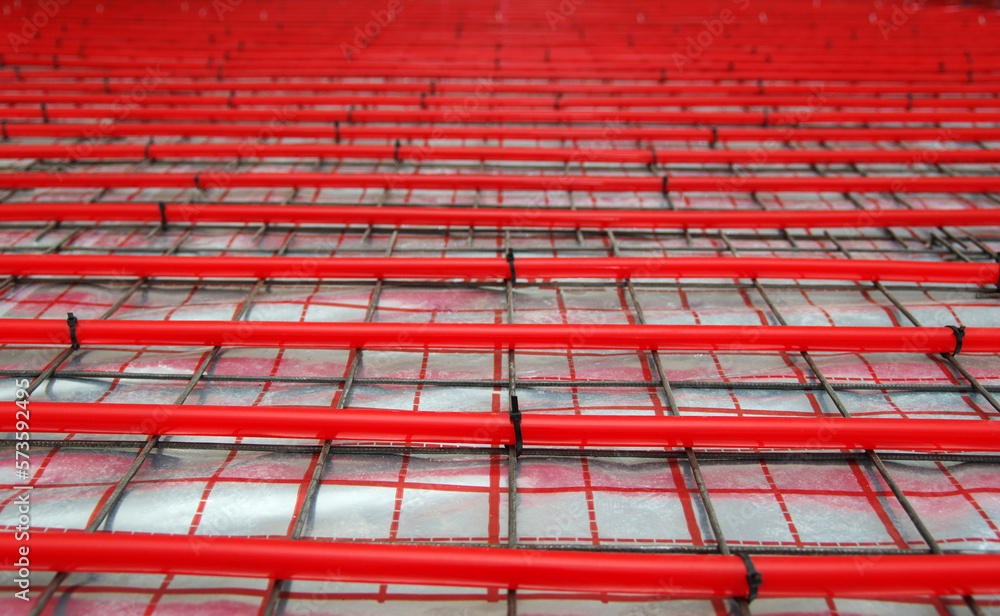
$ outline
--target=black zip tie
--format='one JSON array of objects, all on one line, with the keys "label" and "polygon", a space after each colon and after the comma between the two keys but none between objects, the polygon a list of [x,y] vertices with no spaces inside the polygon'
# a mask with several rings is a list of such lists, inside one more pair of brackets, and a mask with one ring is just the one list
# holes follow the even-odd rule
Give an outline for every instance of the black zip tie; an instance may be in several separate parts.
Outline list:
[{"label": "black zip tie", "polygon": [[711,129],[712,133],[712,137],[711,144],[713,147],[717,145],[718,141],[718,128],[713,126]]},{"label": "black zip tie", "polygon": [[908,91],[907,96],[907,110],[912,110],[913,108],[913,93]]},{"label": "black zip tie", "polygon": [[165,208],[165,202],[160,201],[158,204],[159,211],[161,219],[161,225],[164,230],[167,226],[167,220]]},{"label": "black zip tie", "polygon": [[48,115],[47,112],[46,104],[43,102],[44,103],[40,103],[40,109],[42,117],[44,123],[48,123],[49,121]]},{"label": "black zip tie", "polygon": [[507,261],[509,265],[510,273],[510,280],[512,284],[516,282],[516,274],[514,260],[514,254],[512,248],[507,248],[505,255]]},{"label": "black zip tie", "polygon": [[73,313],[67,313],[67,322],[69,329],[71,343],[73,350],[77,350],[81,347],[77,338],[76,329],[78,322],[78,320]]},{"label": "black zip tie", "polygon": [[658,164],[658,159],[656,150],[651,145],[650,150],[652,158],[650,165],[655,168]]},{"label": "black zip tie", "polygon": [[340,130],[340,125],[339,120],[334,120],[335,136],[335,143],[339,145],[341,141]]},{"label": "black zip tie", "polygon": [[397,163],[402,162],[399,156],[400,144],[400,140],[396,139],[393,156],[393,160]]},{"label": "black zip tie", "polygon": [[664,195],[668,195],[668,185],[669,177],[668,175],[664,175],[662,179],[661,193]]},{"label": "black zip tie", "polygon": [[759,588],[762,584],[762,577],[761,573],[757,571],[748,555],[744,553],[737,554],[744,562],[747,572],[746,578],[749,590],[747,597],[747,603],[751,602],[757,598]]},{"label": "black zip tie", "polygon": [[558,92],[555,96],[554,101],[554,109],[559,110],[560,108],[560,104],[562,96],[562,92]]},{"label": "black zip tie", "polygon": [[153,139],[151,136],[144,148],[144,158],[151,161],[153,160],[150,155],[150,148],[153,143]]},{"label": "black zip tie", "polygon": [[954,350],[951,355],[953,356],[957,355],[961,352],[963,341],[966,331],[965,326],[957,327],[949,324],[948,328],[952,330],[955,336],[956,340],[956,346]]},{"label": "black zip tie", "polygon": [[9,140],[9,136],[7,132],[6,121],[7,120],[4,120],[0,121],[0,131],[2,131],[2,137],[4,141],[5,141]]},{"label": "black zip tie", "polygon": [[519,457],[523,450],[523,442],[521,426],[522,415],[519,409],[517,396],[510,396],[510,420],[513,425],[515,437],[515,457]]},{"label": "black zip tie", "polygon": [[194,182],[195,188],[199,190],[203,190],[200,184],[200,173],[196,173],[194,178]]},{"label": "black zip tie", "polygon": [[763,126],[768,126],[769,120],[769,114],[768,110],[765,109],[763,112]]}]

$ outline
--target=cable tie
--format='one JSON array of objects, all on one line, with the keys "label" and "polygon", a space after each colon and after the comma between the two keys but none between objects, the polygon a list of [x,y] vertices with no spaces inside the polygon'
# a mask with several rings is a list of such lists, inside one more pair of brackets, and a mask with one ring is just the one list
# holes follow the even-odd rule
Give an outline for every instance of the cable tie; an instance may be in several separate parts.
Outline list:
[{"label": "cable tie", "polygon": [[395,144],[393,156],[393,160],[397,163],[402,162],[399,156],[400,146],[400,140],[396,139]]},{"label": "cable tie", "polygon": [[521,426],[522,415],[519,409],[517,396],[510,396],[510,420],[514,427],[515,439],[515,457],[519,457],[523,450],[523,440]]},{"label": "cable tie", "polygon": [[717,145],[718,141],[718,128],[714,126],[711,128],[712,134],[712,139],[711,144],[713,147]]},{"label": "cable tie", "polygon": [[200,184],[200,173],[196,173],[194,177],[194,182],[195,188],[199,190],[203,190]]},{"label": "cable tie", "polygon": [[164,229],[168,226],[165,208],[165,202],[160,201],[158,205],[161,221],[161,225]]},{"label": "cable tie", "polygon": [[334,120],[335,136],[335,143],[340,145],[341,140],[340,129],[340,125],[339,120]]},{"label": "cable tie", "polygon": [[144,159],[151,160],[150,152],[150,148],[153,143],[153,139],[151,136],[144,148]]},{"label": "cable tie", "polygon": [[42,117],[44,123],[48,123],[49,121],[47,110],[46,103],[42,102],[41,104],[40,102],[40,109]]},{"label": "cable tie", "polygon": [[656,150],[654,147],[650,146],[650,150],[652,158],[651,165],[651,166],[655,168],[658,164],[658,158]]},{"label": "cable tie", "polygon": [[768,126],[769,122],[769,111],[765,109],[763,112],[763,126]]},{"label": "cable tie", "polygon": [[958,355],[961,351],[966,330],[965,325],[958,327],[949,324],[948,328],[952,330],[955,336],[956,340],[956,345],[955,349],[952,353],[953,356]]},{"label": "cable tie", "polygon": [[67,313],[67,324],[69,328],[71,343],[73,350],[77,350],[81,347],[77,338],[76,329],[78,322],[78,320],[73,313]]},{"label": "cable tie", "polygon": [[662,179],[661,193],[664,195],[667,195],[669,191],[668,188],[669,175],[664,175]]},{"label": "cable tie", "polygon": [[0,131],[2,131],[2,137],[4,141],[7,141],[9,138],[6,125],[6,120],[0,120]]},{"label": "cable tie", "polygon": [[562,92],[557,92],[554,98],[553,108],[556,110],[559,110],[562,96]]},{"label": "cable tie", "polygon": [[511,248],[508,247],[505,254],[509,266],[510,272],[510,280],[512,284],[516,281],[516,274],[514,260],[514,254]]},{"label": "cable tie", "polygon": [[757,598],[759,589],[762,584],[762,577],[761,573],[757,571],[748,555],[744,553],[737,554],[744,562],[747,572],[748,593],[747,598],[748,603]]}]

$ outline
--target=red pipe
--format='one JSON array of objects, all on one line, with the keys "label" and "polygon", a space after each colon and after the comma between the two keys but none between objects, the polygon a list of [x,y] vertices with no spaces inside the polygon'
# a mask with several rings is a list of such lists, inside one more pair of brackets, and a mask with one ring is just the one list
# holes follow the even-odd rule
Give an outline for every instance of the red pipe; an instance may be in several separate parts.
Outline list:
[{"label": "red pipe", "polygon": [[[499,349],[600,349],[853,352],[950,353],[956,349],[955,333],[947,327],[720,326],[690,325],[423,324],[397,323],[323,323],[103,320],[81,320],[75,329],[81,345],[256,346],[262,347],[423,349],[428,348]],[[41,319],[0,319],[0,340],[7,344],[70,344],[70,335],[66,321]],[[968,353],[996,353],[1000,348],[1000,328],[966,328],[962,350]]]},{"label": "red pipe", "polygon": [[[565,126],[551,127],[503,126],[466,126],[350,125],[333,126],[308,124],[190,123],[40,123],[0,122],[9,137],[51,137],[97,139],[132,136],[199,136],[260,139],[270,137],[326,139],[383,139],[387,140],[472,139],[596,140],[608,143],[641,140],[720,142],[773,142],[780,143],[834,141],[873,143],[884,141],[933,141],[966,142],[995,141],[1000,139],[1000,128],[982,127],[961,127],[849,128],[841,127],[815,128],[722,128],[717,129],[692,127],[677,128],[612,126],[598,127]],[[85,151],[87,144],[80,144]]]},{"label": "red pipe", "polygon": [[[165,215],[169,222],[268,224],[292,223],[301,224],[346,224],[412,226],[453,226],[558,228],[563,229],[650,228],[664,229],[777,228],[991,226],[1000,224],[1000,209],[971,209],[807,211],[797,210],[751,211],[725,210],[625,210],[593,209],[571,210],[527,208],[481,208],[390,206],[377,207],[305,205],[166,203]],[[33,203],[15,203],[0,205],[0,221],[161,222],[158,203]]]},{"label": "red pipe", "polygon": [[[528,108],[561,109],[580,107],[610,107],[621,109],[652,107],[658,108],[723,107],[807,107],[811,109],[849,109],[854,108],[877,109],[1000,109],[1000,100],[993,97],[918,97],[835,96],[759,94],[755,85],[754,93],[749,95],[712,93],[700,96],[666,96],[590,95],[572,96],[552,95],[485,97],[477,102],[480,107],[494,109],[515,109]],[[137,104],[144,106],[279,107],[296,105],[347,107],[351,105],[378,107],[461,108],[465,98],[461,96],[429,95],[425,85],[420,95],[362,94],[355,92],[337,95],[308,93],[290,94],[146,94]],[[112,105],[120,103],[121,97],[112,93],[84,94],[80,93],[66,94],[49,92],[16,93],[9,91],[0,93],[0,104],[9,105],[45,104],[50,105]],[[234,84],[234,89],[239,90],[239,84]]]},{"label": "red pipe", "polygon": [[[29,276],[237,277],[242,278],[397,279],[428,279],[503,280],[510,277],[510,266],[505,258],[435,258],[235,257],[0,254],[0,275]],[[516,274],[524,280],[598,278],[622,280],[632,278],[773,278],[811,280],[878,280],[920,282],[946,282],[983,285],[1000,283],[1000,266],[996,262],[976,263],[835,259],[740,258],[722,257],[691,258],[516,258]]]},{"label": "red pipe", "polygon": [[[352,408],[330,412],[326,408],[297,406],[253,407],[230,406],[54,403],[32,401],[30,407],[30,427],[34,432],[288,438],[460,445],[487,444],[495,446],[514,443],[514,431],[507,414],[492,413],[405,411]],[[841,417],[617,416],[564,416],[526,413],[522,419],[523,443],[528,446],[584,447],[702,447],[792,449],[882,449],[924,451],[1000,451],[1000,421],[966,421],[923,419],[850,419]],[[15,431],[17,406],[13,401],[0,403],[0,430]],[[716,409],[682,408],[683,412],[711,413]]]},{"label": "red pipe", "polygon": [[[30,564],[34,571],[100,572],[218,576],[444,586],[651,594],[659,598],[748,596],[747,568],[739,556],[621,553],[416,545],[399,545],[241,537],[35,531],[30,535]],[[886,597],[940,595],[992,595],[1000,591],[1000,555],[989,554],[855,557],[851,556],[754,556],[753,565],[762,576],[759,597]],[[0,535],[0,551],[15,555],[20,545],[11,532]]]},{"label": "red pipe", "polygon": [[[361,109],[289,109],[285,107],[258,108],[135,106],[127,109],[128,120],[153,121],[170,120],[226,122],[267,122],[279,118],[281,122],[410,123],[447,123],[459,120],[465,123],[615,123],[736,126],[794,126],[806,124],[884,123],[994,123],[1000,121],[1000,111],[813,111],[806,113],[794,111],[684,111],[638,110],[485,109],[468,109],[460,105],[453,109]],[[124,113],[120,105],[80,107],[0,107],[0,119],[72,120],[100,120],[121,118]]]},{"label": "red pipe", "polygon": [[[539,83],[494,81],[489,83],[490,92],[497,94],[570,95],[635,95],[676,97],[691,94],[709,95],[726,100],[727,95],[816,95],[816,85],[771,83],[748,84],[724,83],[587,83],[580,82]],[[216,81],[164,80],[157,82],[150,92],[317,92],[424,93],[466,94],[484,90],[483,83],[474,81],[420,82],[328,81]],[[1000,94],[1000,83],[922,83],[904,84],[882,83],[850,84],[823,83],[822,91],[831,95],[865,95],[888,94],[905,95],[896,99],[907,105],[906,95]],[[102,92],[123,93],[132,91],[136,83],[128,81],[33,81],[31,73],[22,73],[23,80],[4,84],[7,91],[66,92]],[[937,103],[947,104],[952,98],[913,97],[913,105]],[[894,99],[874,98],[882,101]]]},{"label": "red pipe", "polygon": [[650,163],[667,164],[687,163],[710,164],[900,163],[921,164],[950,163],[1000,163],[1000,150],[988,149],[943,150],[923,149],[784,150],[773,149],[733,150],[726,149],[702,150],[631,149],[545,148],[410,146],[374,145],[287,144],[212,143],[182,144],[86,144],[16,145],[0,146],[0,159],[124,160],[190,158],[219,159],[242,158],[311,158],[391,160],[397,158],[410,161],[431,160],[505,160],[528,161]]},{"label": "red pipe", "polygon": [[[703,94],[727,100],[727,95],[816,95],[816,85],[779,83],[740,84],[734,83],[588,83],[578,82],[540,83],[491,81],[488,89],[495,94],[516,93],[542,95],[568,94],[589,95],[638,95],[675,97],[688,94]],[[484,91],[484,83],[472,81],[421,82],[327,81],[181,81],[164,79],[157,82],[150,92],[304,92],[435,93],[465,94]],[[882,83],[848,84],[825,83],[821,91],[831,95],[874,95],[879,94],[914,95],[1000,94],[1000,83],[918,83],[904,84]],[[32,73],[22,73],[23,81],[12,81],[4,85],[7,91],[68,92],[99,92],[128,93],[136,86],[131,81],[32,81]],[[955,98],[913,97],[913,105],[949,104]],[[899,101],[903,106],[909,102],[905,96],[894,99],[878,98],[870,99],[876,101]],[[984,100],[980,98],[969,98],[973,101]]]},{"label": "red pipe", "polygon": [[[506,190],[556,190],[624,192],[660,192],[665,184],[661,177],[490,175],[417,174],[231,173],[223,171],[208,171],[204,173],[91,173],[8,172],[0,174],[0,188],[62,188],[191,187],[208,189],[275,187],[356,187],[389,189]],[[825,176],[807,177],[680,176],[667,178],[668,191],[675,192],[814,192],[980,193],[1000,190],[1000,176],[970,177],[924,177],[916,176],[888,177]]]}]

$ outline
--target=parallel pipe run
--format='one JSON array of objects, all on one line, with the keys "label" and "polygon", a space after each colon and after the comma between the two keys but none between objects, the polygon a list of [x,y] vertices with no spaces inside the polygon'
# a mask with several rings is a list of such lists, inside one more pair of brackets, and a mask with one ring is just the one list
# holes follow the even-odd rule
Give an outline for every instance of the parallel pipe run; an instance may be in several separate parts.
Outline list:
[{"label": "parallel pipe run", "polygon": [[[395,545],[239,537],[170,535],[68,531],[30,533],[31,566],[37,571],[98,572],[221,576],[395,584],[650,594],[662,598],[745,596],[750,592],[745,562],[736,555],[675,555],[413,545]],[[862,560],[855,556],[755,556],[752,563],[762,576],[759,597],[883,597],[942,595],[992,595],[1000,591],[1000,555],[950,555],[888,556]],[[13,555],[19,549],[13,532],[0,534],[0,550]]]},{"label": "parallel pipe run", "polygon": [[[602,209],[561,210],[555,209],[385,206],[377,207],[304,205],[165,203],[164,214],[168,222],[193,223],[276,224],[345,224],[425,227],[468,226],[491,227],[527,227],[561,229],[650,228],[663,229],[755,229],[784,228],[988,226],[1000,225],[1000,209],[861,210],[827,211],[642,210]],[[111,222],[161,222],[159,203],[33,203],[12,203],[0,205],[0,221]]]},{"label": "parallel pipe run", "polygon": [[724,149],[702,150],[658,149],[609,149],[520,147],[470,147],[366,145],[240,143],[156,144],[89,144],[15,145],[0,146],[0,159],[119,160],[172,159],[300,158],[401,160],[418,162],[425,160],[476,160],[634,163],[641,164],[745,164],[890,163],[921,164],[956,163],[1000,163],[1000,150],[986,149],[945,150],[941,149],[878,149],[736,150]]},{"label": "parallel pipe run", "polygon": [[[261,279],[317,278],[322,279],[365,279],[504,280],[510,277],[510,265],[505,258],[354,258],[143,256],[119,255],[26,255],[0,255],[0,275],[33,276],[235,277]],[[836,259],[737,258],[725,257],[693,258],[614,258],[518,258],[516,267],[519,278],[534,280],[594,278],[603,279],[696,278],[777,278],[784,279],[931,282],[985,285],[1000,281],[1000,264],[995,262],[979,263]]]},{"label": "parallel pipe run", "polygon": [[[80,320],[75,329],[80,345],[232,346],[259,347],[414,349],[596,349],[760,351],[951,353],[957,349],[956,333],[947,327],[864,327],[778,326],[487,324],[323,323],[179,321],[122,321]],[[0,341],[9,344],[71,344],[69,329],[65,320],[0,319]],[[967,353],[994,353],[1000,350],[1000,328],[966,328],[961,350]]]},{"label": "parallel pipe run", "polygon": [[[1000,422],[917,419],[861,419],[837,417],[621,416],[566,416],[527,413],[522,419],[523,444],[529,446],[584,447],[668,447],[800,449],[883,449],[921,451],[1000,451]],[[190,405],[95,404],[31,402],[31,428],[36,433],[69,433],[291,438],[457,445],[487,444],[495,446],[514,443],[514,429],[506,414],[458,412],[394,411],[378,409],[350,408],[331,413],[321,407],[255,407]],[[17,408],[13,401],[0,403],[0,430],[15,431]],[[712,413],[715,409],[683,408],[684,412]]]},{"label": "parallel pipe run", "polygon": [[33,188],[96,188],[159,187],[213,189],[282,187],[413,189],[434,190],[475,190],[480,189],[627,192],[776,192],[821,192],[974,193],[1000,191],[1000,176],[970,177],[872,176],[760,177],[730,176],[698,176],[649,177],[536,175],[374,174],[286,173],[230,173],[222,171],[209,171],[202,173],[78,173],[18,172],[0,174],[0,188],[18,189]]}]

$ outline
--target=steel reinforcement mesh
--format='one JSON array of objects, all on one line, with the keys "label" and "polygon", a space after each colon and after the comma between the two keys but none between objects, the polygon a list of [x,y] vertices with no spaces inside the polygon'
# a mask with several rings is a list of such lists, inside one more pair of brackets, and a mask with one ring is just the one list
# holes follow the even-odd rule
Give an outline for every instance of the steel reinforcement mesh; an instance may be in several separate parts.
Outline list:
[{"label": "steel reinforcement mesh", "polygon": [[1000,194],[1000,15],[995,4],[928,0],[511,1],[5,0],[0,21],[0,431],[0,613],[33,615],[604,614],[1000,614],[1000,332],[998,316]]}]

